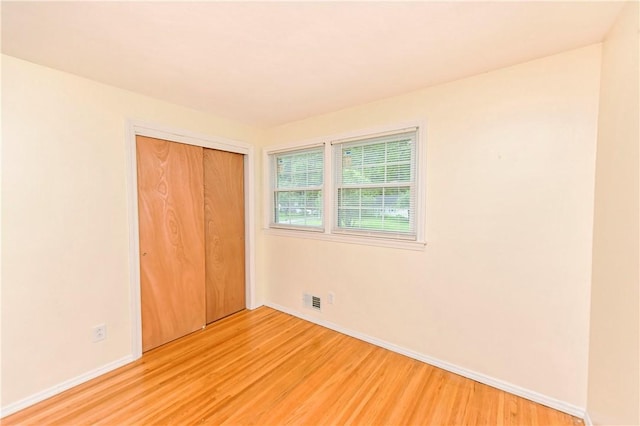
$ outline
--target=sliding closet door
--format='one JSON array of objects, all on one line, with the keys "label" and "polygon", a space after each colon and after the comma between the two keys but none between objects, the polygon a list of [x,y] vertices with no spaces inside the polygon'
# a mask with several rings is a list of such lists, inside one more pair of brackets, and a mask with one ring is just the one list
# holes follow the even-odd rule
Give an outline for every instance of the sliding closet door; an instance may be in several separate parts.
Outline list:
[{"label": "sliding closet door", "polygon": [[143,352],[202,328],[205,324],[205,285],[203,186],[203,148],[151,138],[137,136],[137,150],[141,291],[142,329],[142,340]]},{"label": "sliding closet door", "polygon": [[209,149],[204,149],[204,194],[206,257],[206,319],[208,323],[229,315],[245,308],[245,261],[244,186],[243,155],[239,154]]}]

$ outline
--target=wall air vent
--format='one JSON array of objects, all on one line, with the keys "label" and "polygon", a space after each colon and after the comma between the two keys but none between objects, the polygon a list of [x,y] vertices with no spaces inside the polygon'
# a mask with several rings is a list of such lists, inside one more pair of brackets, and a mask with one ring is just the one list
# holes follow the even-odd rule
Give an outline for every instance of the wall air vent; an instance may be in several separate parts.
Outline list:
[{"label": "wall air vent", "polygon": [[317,296],[312,295],[305,293],[304,296],[304,306],[318,311],[321,311],[321,298]]}]

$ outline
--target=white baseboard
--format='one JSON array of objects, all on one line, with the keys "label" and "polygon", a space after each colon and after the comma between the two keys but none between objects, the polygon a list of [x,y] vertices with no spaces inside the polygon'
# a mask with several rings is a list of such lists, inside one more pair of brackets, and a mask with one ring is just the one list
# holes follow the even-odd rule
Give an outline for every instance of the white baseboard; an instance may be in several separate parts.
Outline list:
[{"label": "white baseboard", "polygon": [[274,303],[268,302],[264,305],[274,309],[294,316],[352,337],[409,357],[428,364],[473,380],[521,397],[580,418],[585,418],[586,413],[585,409],[545,395],[472,371],[426,355],[421,354],[405,348],[343,327],[334,323],[316,318]]},{"label": "white baseboard", "polygon": [[583,418],[585,425],[586,426],[593,426],[592,420],[591,419],[588,413],[588,412],[585,411]]},{"label": "white baseboard", "polygon": [[0,408],[0,419],[28,407],[78,385],[132,362],[135,358],[131,355],[129,355],[98,368],[85,373],[51,387],[35,394],[13,403],[7,405]]},{"label": "white baseboard", "polygon": [[[593,426],[590,418],[585,409],[515,385],[466,369],[429,356],[421,354],[388,342],[348,329],[331,322],[319,319],[277,304],[268,302],[263,305],[274,309],[372,344],[409,357],[484,384],[541,404],[577,417],[583,418],[586,426]],[[23,399],[0,408],[0,419],[76,386],[127,364],[135,360],[134,355],[129,355],[47,389]]]},{"label": "white baseboard", "polygon": [[255,304],[251,305],[248,304],[246,308],[247,309],[251,311],[252,311],[261,307],[265,305],[261,302],[256,302]]}]

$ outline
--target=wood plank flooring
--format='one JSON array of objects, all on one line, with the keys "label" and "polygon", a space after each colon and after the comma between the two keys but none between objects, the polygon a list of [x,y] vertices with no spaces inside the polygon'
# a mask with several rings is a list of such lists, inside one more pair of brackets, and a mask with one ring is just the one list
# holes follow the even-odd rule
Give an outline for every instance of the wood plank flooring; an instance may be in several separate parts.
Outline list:
[{"label": "wood plank flooring", "polygon": [[581,420],[532,402],[268,308],[264,307],[253,311],[243,311],[215,323],[202,330],[148,352],[139,360],[1,420],[3,425],[26,424],[80,425],[171,424],[283,425],[288,424],[324,425],[582,425]]}]

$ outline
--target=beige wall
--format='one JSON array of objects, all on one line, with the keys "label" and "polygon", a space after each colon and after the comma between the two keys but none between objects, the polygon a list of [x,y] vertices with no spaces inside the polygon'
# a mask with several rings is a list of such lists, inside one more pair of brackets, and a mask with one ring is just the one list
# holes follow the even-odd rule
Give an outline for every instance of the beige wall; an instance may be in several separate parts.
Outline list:
[{"label": "beige wall", "polygon": [[[172,128],[250,142],[260,140],[261,134],[255,129],[32,64],[10,57],[2,56],[2,141],[3,145],[2,194],[3,199],[2,236],[2,407],[131,354],[130,288],[128,246],[125,138],[125,125],[128,118],[146,121]],[[99,343],[91,343],[91,327],[106,322],[108,339]]]},{"label": "beige wall", "polygon": [[[300,294],[306,290],[325,296],[329,290],[336,293],[336,305],[327,305],[318,318],[579,407],[586,405],[596,134],[600,77],[600,45],[596,45],[416,92],[271,129],[265,132],[8,57],[2,57],[2,122],[3,154],[2,187],[2,407],[130,354],[128,227],[126,197],[125,118],[132,118],[206,134],[257,143],[278,144],[412,120],[427,121],[427,246],[424,252],[283,237],[260,230],[256,238],[258,290],[269,301],[312,316],[301,305]],[[107,322],[109,339],[99,344],[90,343],[90,328]],[[603,185],[616,166],[602,166],[598,157],[598,185]],[[607,252],[596,236],[594,255],[620,252],[622,241]],[[592,335],[590,374],[596,368]],[[607,194],[609,186],[599,186],[597,197]],[[592,332],[602,323],[594,313]],[[598,273],[594,264],[594,295]],[[590,386],[589,408],[595,396]]]},{"label": "beige wall", "polygon": [[601,95],[597,149],[593,253],[593,272],[589,364],[588,412],[594,424],[611,424],[640,425],[640,285],[639,152],[640,137],[639,78],[640,74],[639,59],[639,3],[633,2],[625,7],[603,44]]},{"label": "beige wall", "polygon": [[[593,192],[600,70],[600,44],[397,97],[278,127],[268,132],[268,144],[279,144],[411,120],[427,120],[426,237],[428,244],[423,252],[276,236],[265,231],[265,275],[268,301],[336,324],[343,327],[582,408],[586,406],[588,337],[593,213]],[[336,303],[317,313],[302,308],[301,295],[306,290],[326,298],[329,291],[336,292]]]}]

